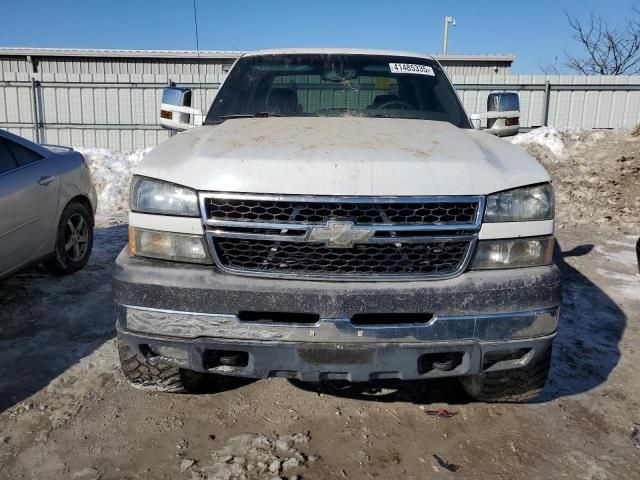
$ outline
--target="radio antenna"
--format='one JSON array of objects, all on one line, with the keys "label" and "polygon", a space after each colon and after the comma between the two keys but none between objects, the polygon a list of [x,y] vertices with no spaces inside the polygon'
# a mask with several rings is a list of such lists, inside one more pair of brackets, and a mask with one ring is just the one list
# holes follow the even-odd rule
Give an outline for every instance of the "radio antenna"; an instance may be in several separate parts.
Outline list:
[{"label": "radio antenna", "polygon": [[197,11],[197,0],[193,0],[194,27],[195,27],[196,52],[197,56],[197,71],[199,87],[200,107],[201,112],[202,112],[204,116],[204,99],[205,93],[203,90],[201,74],[201,64],[199,44],[198,20]]}]

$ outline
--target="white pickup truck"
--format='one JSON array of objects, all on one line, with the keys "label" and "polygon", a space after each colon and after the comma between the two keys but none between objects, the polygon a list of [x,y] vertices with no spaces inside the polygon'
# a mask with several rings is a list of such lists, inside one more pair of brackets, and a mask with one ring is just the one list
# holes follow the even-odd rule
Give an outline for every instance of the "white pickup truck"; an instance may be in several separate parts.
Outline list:
[{"label": "white pickup truck", "polygon": [[250,52],[237,60],[219,90],[204,121],[190,105],[190,90],[168,87],[163,98],[161,124],[182,131],[152,150],[137,169],[131,185],[129,246],[118,256],[115,274],[115,296],[120,354],[124,374],[133,386],[177,392],[192,387],[205,373],[261,378],[281,377],[306,381],[351,381],[459,377],[471,397],[487,401],[526,401],[536,396],[546,382],[561,297],[561,277],[553,263],[554,199],[549,175],[534,158],[498,137],[474,129],[442,67],[431,57],[412,53],[340,49],[296,50]]}]

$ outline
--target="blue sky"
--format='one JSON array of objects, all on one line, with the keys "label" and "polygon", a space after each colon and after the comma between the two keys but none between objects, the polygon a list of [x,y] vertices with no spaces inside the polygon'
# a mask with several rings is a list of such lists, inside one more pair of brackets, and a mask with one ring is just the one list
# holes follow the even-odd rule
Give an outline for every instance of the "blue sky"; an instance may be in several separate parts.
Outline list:
[{"label": "blue sky", "polygon": [[[325,0],[321,2],[278,0],[198,0],[200,48],[204,50],[239,50],[302,46],[385,48],[437,53],[442,49],[443,17],[450,14],[457,19],[457,26],[450,30],[449,53],[512,53],[518,56],[513,70],[517,73],[539,73],[541,66],[575,47],[562,9],[585,18],[592,9],[617,22],[624,20],[637,0],[535,0],[521,1],[441,0],[349,1]],[[0,30],[0,46],[19,46],[63,48],[172,49],[195,49],[192,0],[0,0],[3,21]]]}]

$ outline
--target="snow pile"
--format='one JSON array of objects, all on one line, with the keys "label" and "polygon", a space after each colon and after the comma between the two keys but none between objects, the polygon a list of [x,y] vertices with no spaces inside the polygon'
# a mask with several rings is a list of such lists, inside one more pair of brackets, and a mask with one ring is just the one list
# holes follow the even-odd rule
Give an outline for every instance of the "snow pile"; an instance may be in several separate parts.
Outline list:
[{"label": "snow pile", "polygon": [[605,132],[601,131],[572,128],[543,127],[532,130],[527,133],[519,134],[511,138],[511,143],[527,148],[537,148],[548,152],[554,161],[558,161],[567,157],[574,150],[576,145],[584,147],[593,145],[605,136]]},{"label": "snow pile", "polygon": [[308,434],[298,433],[294,435],[266,435],[244,434],[233,437],[226,441],[221,449],[213,453],[211,462],[202,467],[202,473],[210,480],[255,480],[279,478],[298,479],[301,471],[305,469],[308,463],[316,461],[317,457],[311,455],[307,456],[298,450],[302,448],[306,448],[310,439]]},{"label": "snow pile", "polygon": [[640,218],[640,136],[631,130],[596,130],[544,127],[513,137],[511,141],[539,159],[548,170],[553,179],[556,195],[556,211],[559,226],[585,224],[612,225],[626,232],[637,231]]},{"label": "snow pile", "polygon": [[544,127],[542,128],[535,129],[527,133],[517,135],[511,139],[512,143],[518,145],[538,145],[546,148],[554,155],[558,157],[563,157],[565,154],[565,143],[563,140],[559,129],[555,128]]},{"label": "snow pile", "polygon": [[152,148],[123,152],[100,148],[78,147],[74,149],[79,151],[86,159],[90,169],[94,185],[98,195],[98,215],[109,218],[122,215],[127,212],[129,189],[132,170]]}]

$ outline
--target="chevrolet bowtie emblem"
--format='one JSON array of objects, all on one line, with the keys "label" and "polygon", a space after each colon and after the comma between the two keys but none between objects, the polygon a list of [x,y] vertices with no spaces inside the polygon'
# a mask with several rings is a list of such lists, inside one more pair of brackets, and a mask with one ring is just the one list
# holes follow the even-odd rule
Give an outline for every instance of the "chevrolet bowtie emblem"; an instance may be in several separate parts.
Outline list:
[{"label": "chevrolet bowtie emblem", "polygon": [[334,248],[349,248],[353,247],[354,243],[366,243],[373,237],[375,232],[373,228],[361,227],[356,227],[352,221],[330,221],[324,226],[320,226],[314,227],[308,237],[308,241],[323,241],[327,247]]}]

